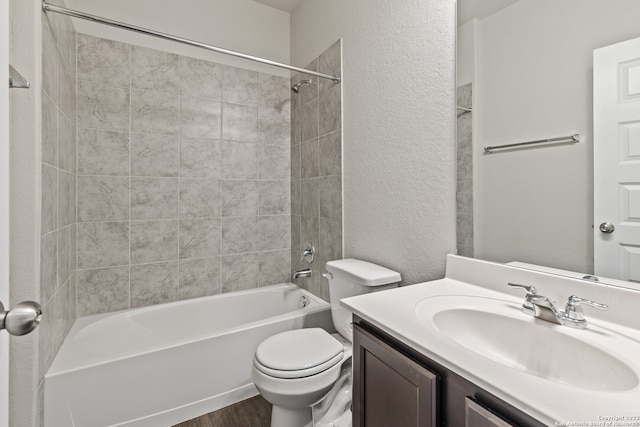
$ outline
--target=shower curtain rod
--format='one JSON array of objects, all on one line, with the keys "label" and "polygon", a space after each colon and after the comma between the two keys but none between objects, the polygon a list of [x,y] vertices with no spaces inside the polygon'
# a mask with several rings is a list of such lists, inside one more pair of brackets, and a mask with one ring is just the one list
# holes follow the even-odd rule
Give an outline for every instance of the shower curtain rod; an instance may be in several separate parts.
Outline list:
[{"label": "shower curtain rod", "polygon": [[341,81],[340,76],[335,76],[317,72],[279,62],[266,59],[234,51],[203,43],[151,30],[104,18],[99,17],[82,12],[49,4],[43,0],[42,6],[43,12],[53,12],[110,26],[160,38],[163,39],[197,47],[215,52],[229,55],[257,62],[290,70],[322,78],[331,80],[337,83]]}]

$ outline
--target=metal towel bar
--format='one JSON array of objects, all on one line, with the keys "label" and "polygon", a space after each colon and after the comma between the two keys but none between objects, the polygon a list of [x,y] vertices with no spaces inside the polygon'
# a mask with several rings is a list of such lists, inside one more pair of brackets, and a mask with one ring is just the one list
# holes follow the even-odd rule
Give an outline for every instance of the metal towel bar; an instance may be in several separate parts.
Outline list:
[{"label": "metal towel bar", "polygon": [[552,143],[568,142],[572,143],[576,143],[580,141],[580,134],[572,134],[572,135],[561,137],[547,139],[531,141],[519,143],[509,144],[497,146],[488,146],[484,147],[485,153],[490,153],[494,151],[494,150],[510,148],[519,147],[537,144]]}]

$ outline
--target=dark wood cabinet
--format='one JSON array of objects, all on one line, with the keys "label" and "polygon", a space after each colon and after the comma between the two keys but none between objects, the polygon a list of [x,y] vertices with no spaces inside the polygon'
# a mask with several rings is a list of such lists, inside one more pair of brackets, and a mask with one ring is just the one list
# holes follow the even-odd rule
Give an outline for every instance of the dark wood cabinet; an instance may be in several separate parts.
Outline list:
[{"label": "dark wood cabinet", "polygon": [[353,356],[354,360],[353,381],[353,427],[423,427],[427,426],[456,427],[544,427],[541,423],[420,353],[376,327],[354,315]]}]

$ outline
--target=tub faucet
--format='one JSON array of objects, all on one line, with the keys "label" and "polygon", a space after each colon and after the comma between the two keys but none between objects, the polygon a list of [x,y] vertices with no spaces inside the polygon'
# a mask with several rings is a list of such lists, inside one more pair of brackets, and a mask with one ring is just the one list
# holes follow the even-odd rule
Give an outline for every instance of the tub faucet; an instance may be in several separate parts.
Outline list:
[{"label": "tub faucet", "polygon": [[581,298],[575,295],[569,297],[564,311],[559,311],[548,297],[537,294],[536,287],[510,283],[508,283],[508,286],[522,288],[527,292],[522,308],[524,313],[543,320],[558,324],[581,329],[585,328],[587,324],[582,311],[581,305],[584,304],[602,310],[608,309],[607,305]]},{"label": "tub faucet", "polygon": [[312,274],[312,270],[308,268],[307,269],[299,270],[294,272],[293,275],[293,280],[295,280],[302,277],[310,277]]}]

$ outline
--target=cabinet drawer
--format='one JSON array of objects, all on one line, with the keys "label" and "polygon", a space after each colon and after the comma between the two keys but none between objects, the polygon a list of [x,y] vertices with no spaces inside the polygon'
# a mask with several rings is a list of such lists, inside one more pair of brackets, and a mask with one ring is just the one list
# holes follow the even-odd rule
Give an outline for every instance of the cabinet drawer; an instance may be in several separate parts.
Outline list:
[{"label": "cabinet drawer", "polygon": [[465,400],[465,427],[516,427],[515,425],[508,422],[468,397]]}]

